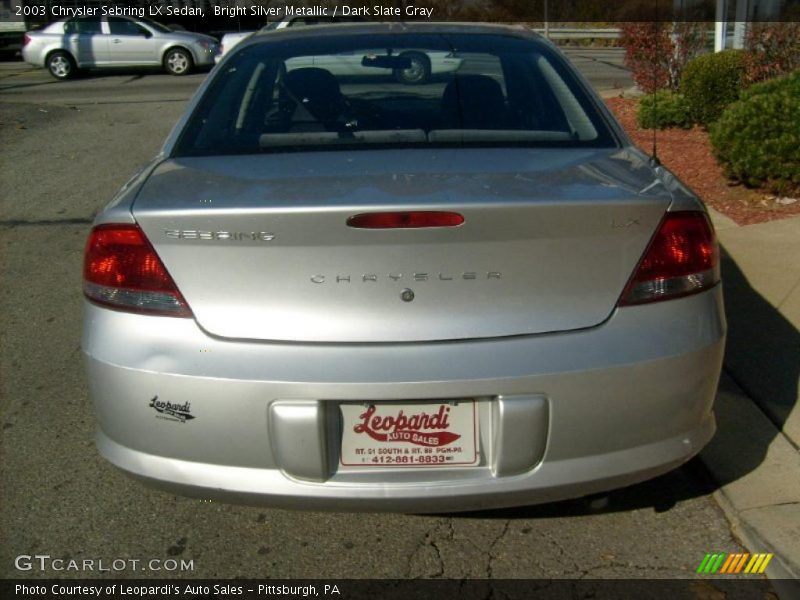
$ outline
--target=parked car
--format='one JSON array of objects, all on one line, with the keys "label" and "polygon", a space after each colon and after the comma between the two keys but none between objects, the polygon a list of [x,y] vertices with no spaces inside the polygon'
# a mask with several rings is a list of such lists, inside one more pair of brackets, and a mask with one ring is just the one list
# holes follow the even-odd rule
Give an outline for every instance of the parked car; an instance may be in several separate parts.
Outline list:
[{"label": "parked car", "polygon": [[25,61],[34,65],[47,68],[54,78],[61,80],[72,78],[78,69],[95,69],[115,67],[134,67],[161,66],[172,75],[186,75],[196,67],[213,65],[215,56],[220,49],[216,39],[207,35],[182,31],[176,31],[149,19],[110,16],[106,17],[81,17],[53,22],[41,30],[29,31],[25,36],[22,52]]},{"label": "parked car", "polygon": [[[405,49],[404,54],[408,59],[408,68],[396,70],[393,74],[398,81],[411,85],[425,83],[431,75],[439,75],[457,70],[461,62],[449,52],[426,53],[416,49]],[[293,16],[267,24],[260,31],[278,31],[291,27],[295,28],[312,26],[351,23],[362,23],[366,20],[361,16],[343,17],[309,17]],[[327,57],[327,64],[321,65],[336,76],[357,76],[365,74],[361,61],[361,56],[340,55]],[[221,40],[220,51],[215,59],[217,63],[238,44],[256,33],[254,30],[224,34]],[[315,56],[294,58],[294,64],[306,66],[315,66]]]},{"label": "parked car", "polygon": [[[121,469],[154,485],[200,497],[296,508],[441,512],[539,503],[606,491],[666,473],[698,453],[715,431],[713,407],[726,334],[716,237],[702,202],[669,172],[633,146],[602,102],[557,49],[529,30],[499,26],[420,23],[345,25],[254,34],[210,73],[156,158],[130,181],[96,218],[86,246],[84,269],[85,319],[82,345],[97,419],[97,444],[103,456]],[[458,55],[462,69],[412,88],[384,75],[407,65],[404,49]],[[290,66],[299,56],[334,57],[344,53],[360,55],[366,76],[349,82],[318,66]]]},{"label": "parked car", "polygon": [[[259,30],[263,32],[270,31],[275,31],[291,27],[303,27],[317,25],[328,25],[336,23],[355,22],[364,22],[363,17],[320,17],[292,16],[279,20],[270,22]],[[220,51],[216,58],[217,63],[239,43],[256,32],[256,30],[225,33],[221,39]]]}]

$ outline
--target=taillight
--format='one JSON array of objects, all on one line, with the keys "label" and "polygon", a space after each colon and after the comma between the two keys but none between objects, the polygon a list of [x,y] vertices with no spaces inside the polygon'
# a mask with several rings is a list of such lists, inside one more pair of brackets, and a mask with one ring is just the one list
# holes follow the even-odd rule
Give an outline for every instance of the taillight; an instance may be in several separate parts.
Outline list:
[{"label": "taillight", "polygon": [[713,228],[706,214],[701,212],[687,211],[668,213],[662,221],[620,299],[620,305],[632,305],[676,298],[709,289],[720,281],[719,264],[719,251]]},{"label": "taillight", "polygon": [[23,47],[27,45],[27,44],[31,42],[31,38],[29,35],[25,34],[23,38]]},{"label": "taillight", "polygon": [[395,211],[387,212],[364,213],[352,216],[347,219],[347,225],[354,228],[375,229],[418,228],[441,227],[455,227],[464,223],[464,218],[460,213],[437,211]]},{"label": "taillight", "polygon": [[84,265],[84,293],[90,300],[125,311],[181,317],[191,317],[192,313],[162,262],[138,225],[122,224],[99,225],[91,231],[85,250]]}]

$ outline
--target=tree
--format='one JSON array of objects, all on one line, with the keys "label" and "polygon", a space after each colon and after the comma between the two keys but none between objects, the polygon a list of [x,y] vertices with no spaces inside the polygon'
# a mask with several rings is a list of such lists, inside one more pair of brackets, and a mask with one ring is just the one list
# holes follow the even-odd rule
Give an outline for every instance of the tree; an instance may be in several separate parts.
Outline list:
[{"label": "tree", "polygon": [[653,22],[632,22],[622,24],[622,43],[625,49],[625,63],[631,69],[633,78],[639,88],[648,93],[662,89],[677,91],[684,67],[700,50],[704,44],[704,28],[701,23],[687,22],[664,23],[655,21]]}]

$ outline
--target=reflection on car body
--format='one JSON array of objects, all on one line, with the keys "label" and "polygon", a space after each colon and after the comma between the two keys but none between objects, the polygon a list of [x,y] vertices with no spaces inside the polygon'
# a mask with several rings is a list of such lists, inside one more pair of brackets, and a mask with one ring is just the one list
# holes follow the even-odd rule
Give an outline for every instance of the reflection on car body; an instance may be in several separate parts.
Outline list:
[{"label": "reflection on car body", "polygon": [[[373,510],[449,511],[529,504],[589,494],[644,480],[674,468],[698,453],[715,432],[713,405],[725,338],[716,238],[702,203],[669,172],[632,146],[608,111],[556,48],[528,30],[486,25],[360,24],[258,34],[244,41],[213,70],[156,159],[99,214],[87,243],[84,269],[85,317],[83,345],[97,418],[99,451],[114,465],[152,484],[203,497],[290,507]],[[410,87],[392,74],[407,49],[458,57],[458,69]],[[321,66],[344,54],[362,62],[364,74],[349,79]],[[154,397],[193,416],[185,421],[167,420],[150,405]]]}]

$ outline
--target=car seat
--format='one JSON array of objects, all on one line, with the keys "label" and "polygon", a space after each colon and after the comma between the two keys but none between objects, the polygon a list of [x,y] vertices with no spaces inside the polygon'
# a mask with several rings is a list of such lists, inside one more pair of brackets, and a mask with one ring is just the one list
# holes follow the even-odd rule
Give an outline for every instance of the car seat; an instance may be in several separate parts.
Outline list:
[{"label": "car seat", "polygon": [[494,78],[484,75],[457,75],[446,85],[442,99],[442,124],[444,129],[502,129],[506,127],[507,115],[506,101],[500,84]]}]

